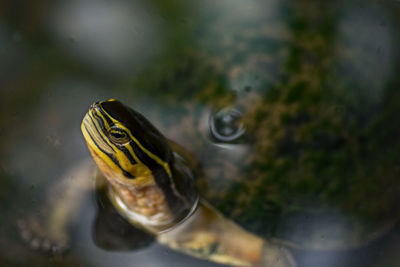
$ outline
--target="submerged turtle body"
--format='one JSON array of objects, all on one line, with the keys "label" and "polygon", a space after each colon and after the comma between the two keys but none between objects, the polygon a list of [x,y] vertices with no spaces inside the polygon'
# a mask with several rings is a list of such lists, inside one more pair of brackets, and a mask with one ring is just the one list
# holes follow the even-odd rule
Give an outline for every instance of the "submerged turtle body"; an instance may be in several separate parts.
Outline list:
[{"label": "submerged turtle body", "polygon": [[[112,99],[107,101],[97,102],[92,105],[83,120],[81,128],[91,154],[101,172],[97,172],[95,187],[98,194],[106,196],[108,204],[104,203],[104,197],[99,198],[101,205],[95,224],[95,230],[101,230],[94,239],[105,248],[120,249],[139,247],[145,245],[153,239],[175,250],[203,259],[236,266],[280,266],[285,267],[296,266],[291,253],[280,244],[270,240],[263,239],[245,230],[224,216],[199,196],[194,186],[193,160],[183,148],[172,142],[168,143],[164,136],[148,121],[141,114]],[[74,172],[74,179],[63,180],[52,189],[54,194],[62,192],[57,201],[49,201],[43,219],[32,218],[20,223],[21,234],[34,248],[46,251],[52,248],[53,252],[65,250],[69,246],[68,229],[75,223],[80,204],[89,191],[93,189],[91,179],[89,179],[90,165],[85,163]],[[143,235],[135,235],[136,230],[148,233]],[[119,233],[111,231],[110,228],[119,228]],[[138,236],[144,238],[136,244]],[[118,215],[109,209],[117,211]]]},{"label": "submerged turtle body", "polygon": [[294,260],[289,252],[280,245],[260,238],[253,234],[244,230],[233,222],[226,218],[199,196],[194,186],[194,179],[189,158],[185,158],[185,154],[177,145],[167,141],[163,135],[148,121],[142,115],[114,100],[94,103],[83,120],[81,128],[91,154],[97,165],[105,177],[105,185],[108,197],[113,205],[124,218],[133,225],[155,236],[160,243],[174,249],[196,257],[222,263],[243,266],[267,266],[273,264],[277,266],[295,266]]},{"label": "submerged turtle body", "polygon": [[[233,265],[244,266],[259,265],[261,261],[268,265],[275,261],[284,266],[295,266],[292,256],[286,248],[317,249],[345,249],[362,245],[380,236],[392,226],[396,216],[386,224],[373,225],[374,233],[366,236],[366,229],[356,227],[364,225],[343,220],[344,216],[339,213],[331,213],[330,207],[321,205],[313,209],[305,209],[307,203],[297,210],[285,212],[291,216],[274,218],[271,214],[262,209],[256,216],[258,228],[254,228],[254,220],[246,224],[239,217],[254,212],[255,207],[246,207],[240,206],[229,209],[225,206],[228,199],[234,202],[241,198],[246,198],[250,201],[263,201],[260,196],[248,191],[251,186],[255,189],[260,185],[244,175],[242,167],[249,163],[245,159],[254,151],[242,136],[237,140],[220,141],[216,147],[213,142],[208,141],[210,146],[204,145],[198,152],[211,154],[210,161],[197,162],[193,156],[180,145],[161,139],[162,135],[140,114],[134,113],[141,123],[123,121],[135,125],[132,129],[143,129],[136,138],[145,144],[149,153],[154,152],[150,161],[144,164],[146,157],[142,156],[130,157],[130,152],[139,153],[140,146],[123,150],[112,156],[118,146],[110,146],[110,139],[117,144],[126,144],[128,135],[126,129],[110,126],[110,131],[95,137],[103,126],[95,115],[86,115],[82,128],[92,155],[105,176],[98,172],[96,188],[110,200],[109,208],[114,209],[124,218],[124,236],[120,236],[104,225],[113,225],[115,213],[98,216],[95,226],[100,232],[97,237],[97,243],[108,249],[127,249],[144,246],[156,239],[161,243],[174,249],[200,258]],[[71,215],[76,213],[82,200],[89,190],[93,190],[93,184],[87,162],[75,170],[75,178],[57,185],[64,193],[58,201],[49,201],[46,225],[52,227],[44,227],[31,219],[20,225],[22,236],[30,242],[33,247],[46,250],[51,247],[61,251],[68,247],[67,229],[77,220]],[[282,231],[275,235],[266,235],[258,230],[264,227],[270,227],[278,222],[283,223],[279,227],[292,230],[289,234]],[[214,123],[232,112],[239,114],[231,108],[219,114],[205,114],[206,123]],[[117,101],[111,100],[99,104],[116,103],[114,119],[114,124],[125,115],[118,115],[122,108],[131,111]],[[165,178],[175,176],[176,180],[155,181],[160,170],[153,169],[155,162],[161,167]],[[237,191],[223,192],[231,184],[245,188],[243,192]],[[331,225],[321,225],[321,215],[327,215]],[[194,174],[201,196],[200,201],[192,180]],[[132,225],[146,234],[142,235],[131,229]],[[296,215],[303,216],[304,221],[291,219]],[[29,237],[29,231],[37,232],[35,238]],[[306,239],[302,236],[298,237],[299,232],[308,235],[313,234]],[[237,132],[242,129],[243,125],[235,123]],[[176,166],[165,165],[164,162],[173,162]],[[137,188],[132,191],[123,191],[130,187]],[[162,187],[170,187],[169,191],[162,191]],[[168,194],[172,194],[176,199],[168,199]],[[300,224],[300,228],[295,228],[293,222]],[[220,212],[208,204],[209,200]],[[201,139],[205,137],[203,132],[199,131]],[[226,177],[227,169],[232,178]],[[106,157],[100,158],[100,153],[104,153]],[[215,182],[218,177],[222,178],[219,183]],[[112,120],[103,118],[103,123]],[[328,229],[335,233],[329,236]],[[216,190],[221,190],[221,194],[215,194]],[[307,224],[312,226],[308,229],[304,229]],[[148,133],[152,133],[151,137],[147,138]],[[90,110],[95,109],[97,102]],[[267,202],[260,204],[271,205]],[[161,187],[152,189],[156,185]],[[116,222],[117,228],[121,224]],[[208,189],[210,194],[203,190]]]}]

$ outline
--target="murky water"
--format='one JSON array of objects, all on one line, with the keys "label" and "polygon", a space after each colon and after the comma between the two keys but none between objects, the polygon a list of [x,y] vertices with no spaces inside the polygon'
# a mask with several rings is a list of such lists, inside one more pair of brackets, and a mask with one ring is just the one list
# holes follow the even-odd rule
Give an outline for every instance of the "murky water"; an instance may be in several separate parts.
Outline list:
[{"label": "murky water", "polygon": [[3,2],[0,6],[0,126],[0,266],[218,266],[173,251],[154,242],[144,248],[132,251],[106,251],[93,243],[93,225],[98,209],[93,193],[81,204],[82,210],[72,230],[72,247],[61,258],[32,250],[20,237],[16,221],[43,209],[43,202],[54,184],[70,170],[90,156],[80,130],[80,122],[92,102],[115,97],[144,114],[168,137],[190,150],[200,163],[202,176],[197,183],[200,193],[227,216],[249,230],[266,239],[274,238],[294,245],[288,245],[299,266],[397,266],[399,260],[400,234],[398,221],[400,193],[400,81],[398,75],[399,63],[400,5],[398,1],[361,1],[326,3],[319,1],[209,1],[193,2],[174,0],[166,4],[161,1],[73,1]]}]

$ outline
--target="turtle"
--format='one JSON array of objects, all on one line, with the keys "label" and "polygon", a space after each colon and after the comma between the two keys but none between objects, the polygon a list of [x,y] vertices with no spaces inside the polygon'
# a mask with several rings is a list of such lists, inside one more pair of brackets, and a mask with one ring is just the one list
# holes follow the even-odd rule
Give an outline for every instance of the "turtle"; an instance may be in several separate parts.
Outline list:
[{"label": "turtle", "polygon": [[285,246],[273,240],[264,239],[244,229],[221,213],[197,193],[195,186],[196,160],[179,144],[165,138],[143,115],[114,99],[92,103],[81,124],[81,129],[90,153],[98,168],[97,173],[87,161],[67,175],[71,179],[61,179],[51,190],[51,194],[42,218],[32,218],[19,222],[21,236],[35,249],[45,252],[62,253],[68,249],[69,243],[68,231],[76,219],[77,211],[84,196],[93,188],[90,177],[95,177],[95,187],[97,198],[101,205],[94,227],[97,234],[94,238],[99,246],[109,249],[121,249],[142,247],[155,239],[160,243],[172,249],[202,259],[234,266],[296,266],[293,256]]},{"label": "turtle", "polygon": [[[222,38],[221,46],[210,45],[212,51],[190,53],[170,69],[170,60],[159,69],[171,71],[166,74],[152,67],[135,86],[150,94],[153,100],[159,95],[150,90],[170,89],[174,105],[183,99],[194,98],[207,108],[200,107],[200,113],[206,110],[205,114],[194,115],[193,105],[189,102],[186,112],[178,119],[172,111],[173,122],[162,126],[163,133],[181,145],[170,144],[188,162],[195,162],[189,154],[196,154],[200,166],[190,163],[192,172],[199,167],[202,179],[195,179],[199,194],[226,218],[260,238],[279,245],[281,250],[347,250],[368,245],[392,229],[398,220],[398,172],[393,169],[398,163],[400,149],[395,138],[400,133],[397,120],[399,93],[388,88],[378,102],[363,94],[369,87],[359,85],[349,78],[352,61],[348,57],[361,51],[336,53],[342,45],[334,43],[336,12],[331,4],[300,1],[291,10],[292,14],[286,26],[291,32],[278,37],[273,28],[258,24],[250,29],[232,32],[246,34],[246,39],[233,34],[232,39]],[[108,248],[136,245],[147,242],[143,234],[136,240],[116,244],[115,231],[111,235],[96,237],[98,242]],[[34,220],[20,226],[22,235],[35,247],[50,247],[51,242],[40,241],[29,236],[27,229],[36,228]],[[110,217],[107,210],[99,215],[95,225],[101,232],[109,224],[116,224]],[[99,192],[99,206],[115,207],[106,192]],[[204,139],[204,129],[198,130],[199,126],[210,126],[210,142]],[[283,66],[277,64],[269,54],[285,59]],[[56,242],[54,248],[63,250],[68,242]],[[68,222],[69,218],[61,211],[60,222]],[[240,116],[242,121],[232,132],[231,123],[236,124]],[[85,168],[78,167],[86,176],[93,176]],[[204,68],[204,61],[210,62],[214,69]],[[105,181],[100,173],[98,181]],[[224,51],[228,54],[222,57],[220,51]],[[164,76],[173,77],[165,82]],[[221,73],[225,80],[214,73]],[[136,231],[130,237],[139,235]],[[163,113],[159,117],[170,115]]]}]

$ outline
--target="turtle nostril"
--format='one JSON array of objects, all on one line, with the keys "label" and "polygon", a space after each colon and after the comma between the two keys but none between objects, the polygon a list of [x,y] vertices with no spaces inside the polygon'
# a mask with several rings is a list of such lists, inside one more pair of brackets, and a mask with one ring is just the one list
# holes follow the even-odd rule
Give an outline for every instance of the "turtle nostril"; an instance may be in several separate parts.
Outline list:
[{"label": "turtle nostril", "polygon": [[92,104],[91,104],[90,108],[93,109],[100,103],[98,101],[96,102]]}]

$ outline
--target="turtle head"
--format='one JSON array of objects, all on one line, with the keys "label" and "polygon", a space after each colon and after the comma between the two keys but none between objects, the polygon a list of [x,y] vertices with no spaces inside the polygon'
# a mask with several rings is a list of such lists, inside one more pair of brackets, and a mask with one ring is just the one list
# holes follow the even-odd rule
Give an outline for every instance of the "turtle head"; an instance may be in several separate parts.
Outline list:
[{"label": "turtle head", "polygon": [[100,102],[93,103],[85,116],[81,125],[81,129],[88,146],[89,150],[97,165],[109,180],[125,184],[131,184],[140,187],[149,185],[154,182],[154,173],[164,172],[166,175],[171,176],[171,170],[170,165],[173,160],[172,151],[168,145],[166,139],[144,116],[114,99]]},{"label": "turtle head", "polygon": [[152,232],[156,232],[164,230],[186,217],[195,207],[198,199],[198,195],[194,188],[191,172],[180,163],[179,157],[175,160],[176,155],[169,146],[167,140],[143,115],[113,99],[92,104],[81,125],[82,132],[87,143],[90,152],[97,165],[112,186],[109,195],[114,204],[123,215]]}]

